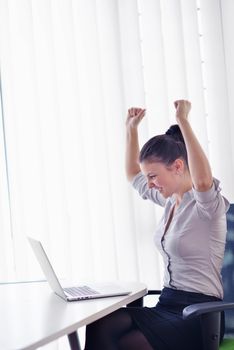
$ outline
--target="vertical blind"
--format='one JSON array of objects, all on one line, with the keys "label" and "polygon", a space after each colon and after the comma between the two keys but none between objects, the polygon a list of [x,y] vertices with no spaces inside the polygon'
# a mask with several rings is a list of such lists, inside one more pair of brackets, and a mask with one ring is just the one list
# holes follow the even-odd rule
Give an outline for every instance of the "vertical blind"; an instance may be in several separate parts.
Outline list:
[{"label": "vertical blind", "polygon": [[139,129],[141,146],[149,137],[159,133],[164,133],[171,123],[175,123],[173,100],[186,98],[192,101],[191,123],[210,160],[214,176],[220,179],[223,192],[231,202],[234,198],[233,176],[234,172],[234,119],[232,115],[234,108],[234,54],[233,29],[234,2],[230,0],[22,0],[0,0],[0,58],[1,80],[0,161],[0,280],[4,282],[12,280],[26,280],[42,278],[42,274],[27,242],[28,235],[42,240],[59,276],[77,280],[141,280],[151,287],[160,288],[162,280],[161,260],[153,246],[152,234],[162,211],[152,204],[141,200],[128,184],[124,174],[125,124],[127,109],[132,106],[146,107],[148,113]]}]

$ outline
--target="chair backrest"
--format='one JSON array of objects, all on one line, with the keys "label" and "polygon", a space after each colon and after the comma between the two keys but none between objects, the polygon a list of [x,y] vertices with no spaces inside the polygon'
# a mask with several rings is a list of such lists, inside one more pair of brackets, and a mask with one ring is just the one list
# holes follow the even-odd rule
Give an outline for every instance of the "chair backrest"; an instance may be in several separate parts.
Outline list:
[{"label": "chair backrest", "polygon": [[[233,302],[234,300],[234,204],[231,205],[227,213],[227,238],[225,252],[224,261],[222,270],[222,274],[224,289],[224,301],[228,301]],[[234,310],[225,311],[225,334],[234,336]]]}]

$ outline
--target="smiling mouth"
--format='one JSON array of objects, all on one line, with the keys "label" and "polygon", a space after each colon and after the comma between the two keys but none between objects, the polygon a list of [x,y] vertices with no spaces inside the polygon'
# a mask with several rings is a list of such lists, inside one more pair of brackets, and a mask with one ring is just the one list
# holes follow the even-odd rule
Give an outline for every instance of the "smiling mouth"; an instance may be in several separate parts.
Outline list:
[{"label": "smiling mouth", "polygon": [[163,187],[158,186],[154,184],[154,188],[158,191],[161,192],[163,192]]}]

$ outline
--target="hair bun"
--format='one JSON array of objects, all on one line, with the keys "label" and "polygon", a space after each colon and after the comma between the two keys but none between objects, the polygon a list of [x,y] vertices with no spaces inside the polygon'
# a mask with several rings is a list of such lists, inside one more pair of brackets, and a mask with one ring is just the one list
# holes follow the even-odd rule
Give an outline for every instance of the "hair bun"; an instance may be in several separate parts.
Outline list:
[{"label": "hair bun", "polygon": [[185,143],[184,140],[184,139],[179,126],[176,124],[171,126],[170,127],[166,132],[165,134],[170,136],[171,137],[176,141],[179,142],[177,141]]}]

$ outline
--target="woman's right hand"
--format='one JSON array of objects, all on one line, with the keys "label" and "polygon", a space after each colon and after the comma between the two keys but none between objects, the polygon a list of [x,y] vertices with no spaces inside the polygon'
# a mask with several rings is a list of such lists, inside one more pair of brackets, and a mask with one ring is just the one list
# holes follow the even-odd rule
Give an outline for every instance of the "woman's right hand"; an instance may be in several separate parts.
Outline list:
[{"label": "woman's right hand", "polygon": [[126,122],[126,126],[132,128],[137,128],[139,124],[143,118],[145,114],[146,110],[141,108],[131,107],[133,108],[128,109],[128,113]]}]

